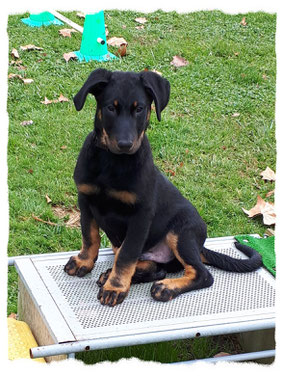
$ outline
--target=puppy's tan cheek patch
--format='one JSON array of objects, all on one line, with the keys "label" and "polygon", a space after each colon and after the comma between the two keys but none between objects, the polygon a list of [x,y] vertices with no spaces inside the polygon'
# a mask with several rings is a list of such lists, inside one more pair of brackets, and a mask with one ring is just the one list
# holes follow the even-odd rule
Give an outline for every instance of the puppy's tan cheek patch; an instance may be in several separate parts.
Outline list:
[{"label": "puppy's tan cheek patch", "polygon": [[102,120],[102,112],[100,108],[97,113],[97,116],[100,121]]},{"label": "puppy's tan cheek patch", "polygon": [[140,147],[143,140],[144,135],[144,131],[143,130],[141,134],[134,142],[134,144],[133,149],[136,150]]},{"label": "puppy's tan cheek patch", "polygon": [[104,128],[102,129],[101,142],[101,143],[106,146],[107,146],[107,145],[109,142],[109,138]]}]

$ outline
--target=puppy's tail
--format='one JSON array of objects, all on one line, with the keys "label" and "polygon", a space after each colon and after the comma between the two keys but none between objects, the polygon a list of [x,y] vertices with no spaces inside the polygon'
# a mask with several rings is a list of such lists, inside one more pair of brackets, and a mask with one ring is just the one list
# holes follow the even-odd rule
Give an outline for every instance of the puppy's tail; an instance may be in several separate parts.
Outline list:
[{"label": "puppy's tail", "polygon": [[250,247],[239,243],[240,242],[234,242],[236,248],[243,252],[247,256],[250,258],[246,259],[236,259],[227,255],[222,254],[208,249],[203,246],[202,254],[204,263],[218,268],[226,271],[243,273],[247,272],[251,272],[257,269],[262,266],[262,257],[257,251]]}]

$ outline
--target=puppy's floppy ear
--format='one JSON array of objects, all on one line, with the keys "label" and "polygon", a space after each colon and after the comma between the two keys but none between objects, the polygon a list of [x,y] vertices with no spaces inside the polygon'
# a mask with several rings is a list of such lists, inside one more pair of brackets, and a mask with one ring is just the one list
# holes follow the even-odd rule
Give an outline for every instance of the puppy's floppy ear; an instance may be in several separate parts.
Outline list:
[{"label": "puppy's floppy ear", "polygon": [[105,69],[97,69],[91,73],[86,81],[82,87],[79,91],[75,96],[73,100],[77,111],[79,111],[83,108],[86,98],[89,92],[95,96],[97,96],[109,82],[111,76],[111,72]]},{"label": "puppy's floppy ear", "polygon": [[162,77],[158,74],[154,72],[150,71],[144,71],[140,73],[141,79],[146,90],[151,97],[155,104],[157,117],[160,122],[161,118],[161,111],[165,108],[168,103],[170,94],[170,86],[169,81]]}]

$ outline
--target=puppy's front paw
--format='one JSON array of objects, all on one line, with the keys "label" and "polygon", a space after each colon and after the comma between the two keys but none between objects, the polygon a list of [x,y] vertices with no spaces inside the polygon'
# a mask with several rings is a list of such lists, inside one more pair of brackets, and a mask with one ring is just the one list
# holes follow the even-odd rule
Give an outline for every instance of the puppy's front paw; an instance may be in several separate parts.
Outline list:
[{"label": "puppy's front paw", "polygon": [[106,289],[104,284],[100,289],[98,293],[97,297],[102,305],[114,306],[123,302],[127,295],[129,290],[123,291],[122,289],[116,288],[110,289]]},{"label": "puppy's front paw", "polygon": [[110,274],[112,269],[111,268],[109,269],[105,272],[102,273],[99,278],[96,282],[99,287],[102,287],[106,282]]},{"label": "puppy's front paw", "polygon": [[70,275],[73,276],[83,277],[84,276],[92,270],[94,266],[94,261],[90,259],[80,259],[79,256],[71,256],[64,268],[64,271]]}]

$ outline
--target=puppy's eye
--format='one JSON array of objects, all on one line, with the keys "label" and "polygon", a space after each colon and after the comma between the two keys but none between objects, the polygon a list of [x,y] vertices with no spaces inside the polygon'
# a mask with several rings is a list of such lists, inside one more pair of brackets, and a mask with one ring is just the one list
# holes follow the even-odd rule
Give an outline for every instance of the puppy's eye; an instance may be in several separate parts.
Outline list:
[{"label": "puppy's eye", "polygon": [[115,107],[112,105],[108,105],[110,106],[107,106],[108,111],[113,112],[115,111]]},{"label": "puppy's eye", "polygon": [[139,106],[136,108],[136,112],[139,113],[143,111],[143,107],[142,106]]}]

